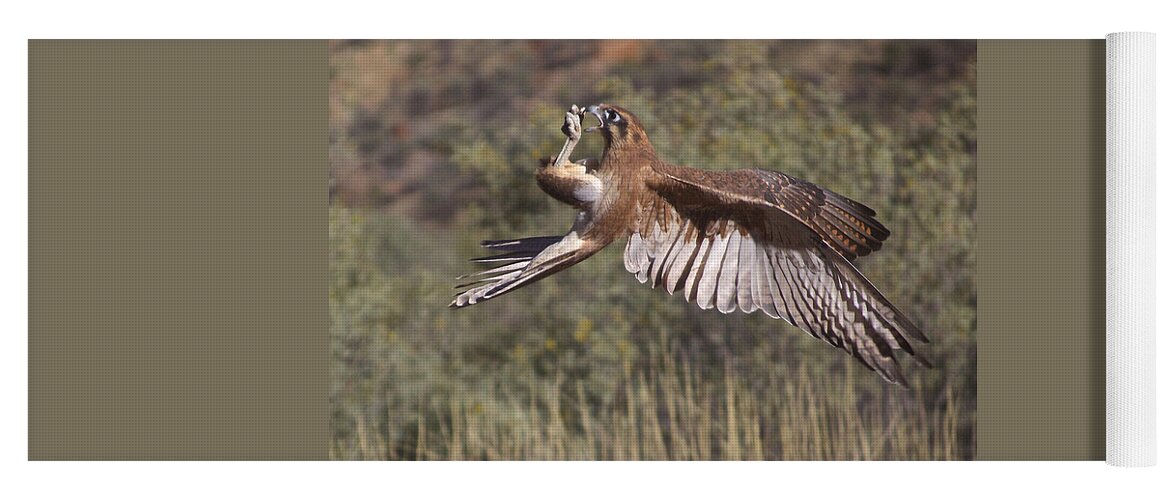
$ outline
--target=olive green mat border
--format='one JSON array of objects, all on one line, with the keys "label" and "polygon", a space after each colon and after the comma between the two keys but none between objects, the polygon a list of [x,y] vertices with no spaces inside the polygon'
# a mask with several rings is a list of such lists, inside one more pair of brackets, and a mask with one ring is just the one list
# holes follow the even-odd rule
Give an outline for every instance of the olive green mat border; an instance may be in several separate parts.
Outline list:
[{"label": "olive green mat border", "polygon": [[328,445],[327,164],[328,50],[323,41],[35,41],[29,41],[29,459],[325,459]]},{"label": "olive green mat border", "polygon": [[978,50],[977,364],[978,368],[976,455],[980,460],[1105,460],[1105,45],[1104,40],[979,41]]}]

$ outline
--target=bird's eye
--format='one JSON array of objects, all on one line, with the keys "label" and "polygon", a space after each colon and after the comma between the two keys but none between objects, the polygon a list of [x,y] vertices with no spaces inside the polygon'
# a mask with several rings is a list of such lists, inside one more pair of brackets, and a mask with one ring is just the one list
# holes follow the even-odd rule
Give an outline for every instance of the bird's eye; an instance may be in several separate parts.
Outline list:
[{"label": "bird's eye", "polygon": [[605,111],[605,117],[607,121],[613,123],[617,123],[621,122],[622,118],[616,111],[609,109]]}]

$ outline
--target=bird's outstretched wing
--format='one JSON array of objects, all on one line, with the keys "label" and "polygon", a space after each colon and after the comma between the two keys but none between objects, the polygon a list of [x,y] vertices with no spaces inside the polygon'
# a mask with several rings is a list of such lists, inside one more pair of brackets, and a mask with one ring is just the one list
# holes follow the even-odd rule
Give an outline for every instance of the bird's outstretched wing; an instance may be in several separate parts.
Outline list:
[{"label": "bird's outstretched wing", "polygon": [[675,166],[673,174],[648,182],[653,188],[640,201],[637,221],[632,229],[624,257],[625,267],[641,281],[677,294],[705,309],[715,308],[724,313],[761,311],[774,318],[782,318],[812,335],[846,351],[887,380],[906,386],[895,352],[902,350],[924,364],[908,339],[928,342],[922,332],[872,285],[850,262],[851,257],[872,251],[888,233],[873,217],[872,210],[813,185],[775,172],[745,171],[710,182]]},{"label": "bird's outstretched wing", "polygon": [[511,240],[486,241],[481,244],[486,248],[506,253],[472,260],[483,263],[497,264],[492,268],[458,278],[473,280],[456,286],[457,289],[465,289],[457,295],[448,306],[456,308],[463,307],[494,298],[544,278],[580,262],[604,247],[606,242],[595,241],[587,234],[590,221],[587,213],[581,212],[570,232],[563,236],[536,237]]},{"label": "bird's outstretched wing", "polygon": [[875,212],[867,206],[812,183],[776,171],[755,169],[728,171],[710,171],[659,163],[654,169],[662,181],[659,186],[668,194],[675,194],[678,201],[691,200],[704,203],[741,204],[769,207],[785,212],[810,228],[824,241],[848,260],[877,251],[890,233],[875,217]]}]

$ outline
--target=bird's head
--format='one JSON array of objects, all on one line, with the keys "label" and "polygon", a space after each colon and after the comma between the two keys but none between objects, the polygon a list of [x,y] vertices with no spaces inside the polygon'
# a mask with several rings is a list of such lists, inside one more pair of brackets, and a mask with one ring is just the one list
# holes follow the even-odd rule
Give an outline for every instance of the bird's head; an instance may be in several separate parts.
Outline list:
[{"label": "bird's head", "polygon": [[600,104],[593,106],[589,106],[586,111],[594,115],[599,121],[599,126],[587,128],[587,131],[600,131],[605,140],[607,149],[618,149],[634,147],[650,147],[649,139],[646,132],[641,123],[635,115],[629,111],[619,107],[606,104]]}]

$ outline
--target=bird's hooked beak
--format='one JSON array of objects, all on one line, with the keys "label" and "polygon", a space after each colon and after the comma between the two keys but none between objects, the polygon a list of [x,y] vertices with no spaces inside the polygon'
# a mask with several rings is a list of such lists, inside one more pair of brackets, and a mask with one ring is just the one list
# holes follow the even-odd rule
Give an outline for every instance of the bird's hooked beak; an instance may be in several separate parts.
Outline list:
[{"label": "bird's hooked beak", "polygon": [[590,113],[594,115],[599,121],[599,125],[594,127],[590,127],[586,129],[586,132],[591,132],[606,128],[606,123],[603,117],[602,112],[597,105],[587,107],[585,111]]}]

